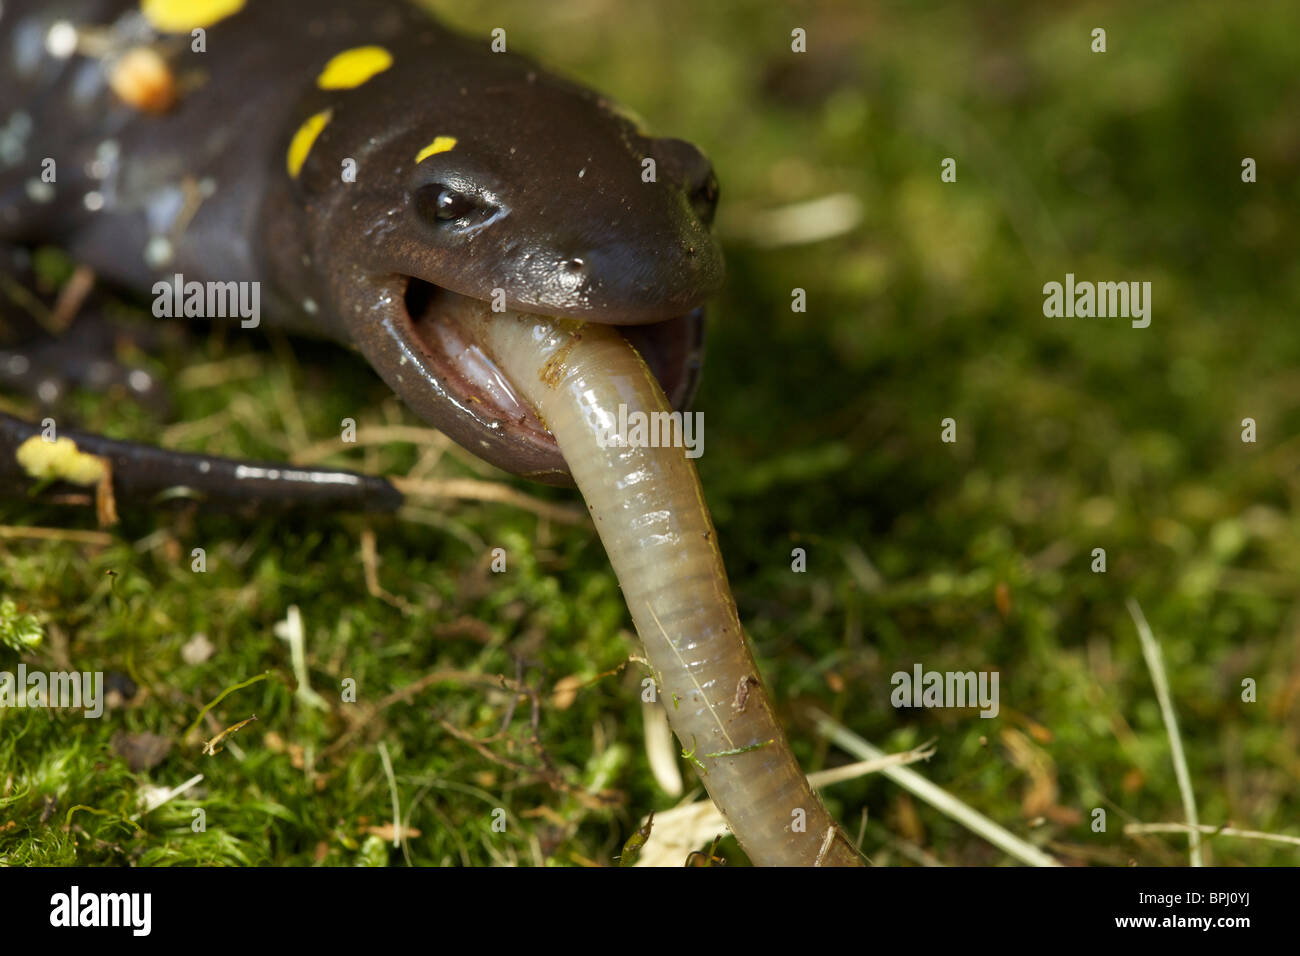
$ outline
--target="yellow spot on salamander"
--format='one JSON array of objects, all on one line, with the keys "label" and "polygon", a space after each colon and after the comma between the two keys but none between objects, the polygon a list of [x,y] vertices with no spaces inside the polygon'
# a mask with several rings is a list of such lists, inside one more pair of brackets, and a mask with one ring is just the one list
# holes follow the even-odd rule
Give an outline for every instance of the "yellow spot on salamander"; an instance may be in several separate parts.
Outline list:
[{"label": "yellow spot on salamander", "polygon": [[108,83],[121,100],[134,108],[153,113],[163,113],[175,103],[177,91],[175,79],[167,63],[157,51],[149,47],[139,46],[128,50],[108,69]]},{"label": "yellow spot on salamander", "polygon": [[333,110],[327,109],[310,117],[301,125],[292,138],[287,155],[287,168],[291,177],[297,177],[314,143],[331,118]]},{"label": "yellow spot on salamander", "polygon": [[240,11],[245,5],[246,0],[141,0],[141,10],[148,23],[162,33],[187,33],[196,28],[207,28]]},{"label": "yellow spot on salamander", "polygon": [[457,138],[448,136],[439,136],[418,153],[415,159],[416,165],[432,155],[452,150],[457,145]]},{"label": "yellow spot on salamander", "polygon": [[33,435],[21,444],[14,455],[18,463],[30,477],[39,480],[61,480],[83,486],[95,485],[104,480],[108,473],[105,461],[99,457],[80,451],[72,439],[61,437],[52,442],[39,435]]},{"label": "yellow spot on salamander", "polygon": [[376,75],[390,68],[393,62],[393,56],[383,47],[370,45],[349,49],[334,56],[326,65],[317,80],[317,86],[323,90],[350,89],[360,86]]}]

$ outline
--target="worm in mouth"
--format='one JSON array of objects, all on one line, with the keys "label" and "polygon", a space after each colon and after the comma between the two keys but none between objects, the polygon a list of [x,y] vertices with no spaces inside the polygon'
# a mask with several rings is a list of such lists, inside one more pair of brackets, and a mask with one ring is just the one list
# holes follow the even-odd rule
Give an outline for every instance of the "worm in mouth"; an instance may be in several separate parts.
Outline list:
[{"label": "worm in mouth", "polygon": [[[507,440],[526,447],[532,455],[528,468],[513,469],[535,476],[539,459],[557,470],[565,467],[555,438],[468,326],[470,318],[482,314],[488,307],[483,301],[463,296],[416,278],[406,277],[403,301],[405,316],[426,362],[454,400],[483,433],[493,436],[480,441]],[[673,409],[683,411],[689,406],[698,385],[702,358],[704,326],[703,309],[697,309],[682,315],[653,323],[612,326],[641,354]],[[492,313],[500,318],[509,313]]]}]

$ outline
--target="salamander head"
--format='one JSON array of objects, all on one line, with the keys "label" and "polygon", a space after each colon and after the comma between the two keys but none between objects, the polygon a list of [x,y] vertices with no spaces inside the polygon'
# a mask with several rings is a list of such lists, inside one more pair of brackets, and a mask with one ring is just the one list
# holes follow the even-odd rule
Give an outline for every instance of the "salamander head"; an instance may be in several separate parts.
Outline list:
[{"label": "salamander head", "polygon": [[[342,104],[329,126],[348,126],[346,140],[331,146],[327,126],[312,154],[322,159],[319,177],[304,169],[302,186],[322,200],[316,213],[322,262],[348,264],[335,279],[335,299],[353,342],[416,413],[495,465],[545,481],[567,483],[567,469],[552,437],[451,315],[455,295],[491,302],[494,308],[569,317],[621,326],[654,370],[670,401],[679,409],[689,402],[697,380],[702,338],[702,305],[722,285],[722,255],[709,230],[719,190],[709,161],[688,142],[644,136],[626,115],[592,92],[535,70],[517,57],[495,56],[425,109],[409,109],[414,78],[407,77],[405,118],[395,126],[392,111]],[[338,185],[338,158],[360,151],[355,182]]]}]

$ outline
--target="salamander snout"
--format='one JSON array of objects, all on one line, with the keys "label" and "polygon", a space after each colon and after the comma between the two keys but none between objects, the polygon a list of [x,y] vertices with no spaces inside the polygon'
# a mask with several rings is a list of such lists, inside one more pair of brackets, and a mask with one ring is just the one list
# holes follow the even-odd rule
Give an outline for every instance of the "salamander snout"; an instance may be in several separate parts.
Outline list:
[{"label": "salamander snout", "polygon": [[603,229],[600,222],[580,224],[552,235],[533,246],[517,260],[518,288],[528,289],[541,311],[613,324],[639,324],[673,318],[702,305],[720,287],[724,269],[720,249],[700,216],[677,204],[661,216],[634,220],[637,229]]},{"label": "salamander snout", "polygon": [[[535,89],[540,101],[521,111],[518,102],[486,97],[484,108],[501,108],[500,128],[509,132],[508,140],[496,137],[497,126],[477,119],[478,132],[466,133],[470,118],[441,117],[439,128],[458,134],[441,137],[442,148],[420,147],[430,133],[426,123],[395,142],[395,166],[402,156],[420,155],[404,182],[403,241],[363,251],[376,271],[416,276],[429,283],[472,298],[494,300],[502,293],[509,309],[621,325],[649,324],[675,319],[700,307],[721,287],[725,271],[721,249],[710,231],[719,195],[717,175],[705,154],[686,140],[643,135],[621,117],[591,109],[590,101],[565,90]],[[395,205],[391,193],[376,191],[373,209],[387,228]]]},{"label": "salamander snout", "polygon": [[544,238],[525,255],[531,288],[545,291],[540,298],[557,312],[613,324],[637,324],[664,320],[697,308],[720,288],[724,272],[721,250],[710,231],[719,196],[718,180],[710,160],[690,142],[673,138],[643,139],[632,166],[609,163],[606,177],[594,180],[574,201],[548,210],[550,227]]}]

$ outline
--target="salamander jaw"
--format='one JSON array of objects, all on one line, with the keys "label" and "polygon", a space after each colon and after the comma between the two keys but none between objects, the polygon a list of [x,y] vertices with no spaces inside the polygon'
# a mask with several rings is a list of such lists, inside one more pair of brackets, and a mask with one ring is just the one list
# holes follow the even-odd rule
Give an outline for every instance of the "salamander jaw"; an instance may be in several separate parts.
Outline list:
[{"label": "salamander jaw", "polygon": [[[572,485],[567,466],[553,437],[513,385],[455,317],[460,313],[485,310],[486,302],[459,295],[428,282],[400,273],[373,278],[372,309],[361,335],[353,336],[357,345],[393,389],[417,415],[496,467],[548,484]],[[689,404],[699,380],[704,322],[702,307],[679,316],[651,324],[620,326],[620,331],[639,349],[674,407],[680,411]]]}]

